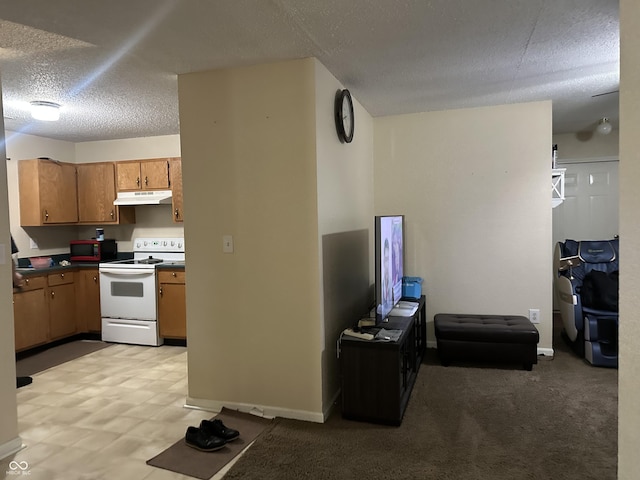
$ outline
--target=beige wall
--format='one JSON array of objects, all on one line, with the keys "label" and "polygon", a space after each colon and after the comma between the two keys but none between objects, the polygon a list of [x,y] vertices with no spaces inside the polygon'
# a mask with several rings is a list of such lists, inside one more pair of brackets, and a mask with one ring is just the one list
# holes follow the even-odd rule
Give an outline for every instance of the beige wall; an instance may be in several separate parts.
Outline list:
[{"label": "beige wall", "polygon": [[355,129],[353,141],[348,144],[341,143],[337,136],[334,118],[334,102],[337,91],[344,88],[323,65],[315,60],[316,142],[318,205],[317,215],[320,252],[321,298],[321,336],[324,340],[322,345],[323,399],[323,410],[326,417],[339,392],[340,384],[340,374],[336,342],[344,328],[350,327],[367,312],[369,304],[369,283],[374,281],[370,274],[372,260],[373,194],[373,119],[354,97]]},{"label": "beige wall", "polygon": [[437,313],[463,313],[528,315],[529,308],[539,308],[541,313],[539,352],[552,354],[551,209],[550,185],[551,179],[551,102],[534,103],[375,118],[374,124],[374,177],[376,214],[406,214],[405,274],[423,277],[427,298],[428,344],[434,346],[433,315]]},{"label": "beige wall", "polygon": [[[0,239],[0,309],[3,313],[0,318],[0,378],[0,459],[5,457],[19,449],[22,442],[18,435],[16,389],[16,376],[14,350],[14,325],[12,299],[11,274],[11,248],[9,228],[10,224],[9,217],[7,186],[7,161],[2,161],[0,168],[0,182],[2,194],[0,196],[0,223],[2,227],[2,235]],[[0,158],[6,158],[5,142],[3,120],[0,120]],[[0,111],[2,111],[2,100],[0,94]]]},{"label": "beige wall", "polygon": [[178,157],[181,155],[180,150],[180,135],[166,135],[164,136],[148,137],[128,139],[102,141],[84,142],[75,144],[75,162],[80,163],[109,161],[130,160],[150,158]]},{"label": "beige wall", "polygon": [[553,135],[553,144],[558,144],[558,159],[560,162],[565,161],[586,160],[607,159],[617,159],[619,152],[619,130],[613,130],[609,135],[591,134],[567,134]]},{"label": "beige wall", "polygon": [[640,351],[637,346],[640,335],[640,276],[636,267],[640,264],[640,223],[637,216],[640,205],[640,143],[640,112],[637,106],[640,102],[640,63],[637,58],[640,47],[640,11],[636,0],[620,0],[621,35],[620,130],[620,209],[621,257],[624,263],[620,273],[619,373],[618,478],[624,480],[636,480],[640,471],[640,457],[638,453],[640,446],[640,380]]},{"label": "beige wall", "polygon": [[[320,306],[315,125],[315,60],[305,59],[274,64],[183,75],[179,77],[179,95],[185,208],[185,236],[187,245],[187,280],[189,403],[217,409],[225,404],[239,409],[255,407],[267,414],[322,421]],[[223,235],[233,235],[234,253],[222,253]]]}]

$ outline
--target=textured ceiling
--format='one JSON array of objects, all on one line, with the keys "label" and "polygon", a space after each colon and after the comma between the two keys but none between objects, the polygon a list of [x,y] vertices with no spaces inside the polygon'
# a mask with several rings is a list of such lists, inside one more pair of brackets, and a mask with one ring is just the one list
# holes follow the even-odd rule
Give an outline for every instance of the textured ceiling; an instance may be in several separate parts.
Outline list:
[{"label": "textured ceiling", "polygon": [[[179,133],[176,74],[311,56],[318,58],[352,93],[373,116],[552,99],[554,134],[593,130],[599,118],[606,116],[618,127],[618,93],[592,97],[619,89],[619,1],[615,0],[137,0],[0,0],[0,64],[6,129],[77,142]],[[26,106],[33,100],[51,101],[64,105],[59,123],[31,121]]]}]

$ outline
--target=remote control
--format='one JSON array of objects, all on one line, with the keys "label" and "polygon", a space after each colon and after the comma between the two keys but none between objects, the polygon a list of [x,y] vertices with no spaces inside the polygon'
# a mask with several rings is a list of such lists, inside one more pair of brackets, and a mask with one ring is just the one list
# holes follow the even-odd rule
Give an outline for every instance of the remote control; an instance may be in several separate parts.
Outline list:
[{"label": "remote control", "polygon": [[354,330],[350,328],[344,330],[342,334],[365,340],[372,340],[374,339],[374,335],[367,333],[358,332],[352,331]]}]

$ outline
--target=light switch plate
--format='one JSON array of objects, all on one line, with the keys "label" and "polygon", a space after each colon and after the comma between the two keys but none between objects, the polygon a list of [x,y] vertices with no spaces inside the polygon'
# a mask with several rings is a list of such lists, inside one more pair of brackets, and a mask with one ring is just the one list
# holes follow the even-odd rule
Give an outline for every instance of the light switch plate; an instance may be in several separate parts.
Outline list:
[{"label": "light switch plate", "polygon": [[223,253],[233,253],[233,239],[232,235],[223,235]]}]

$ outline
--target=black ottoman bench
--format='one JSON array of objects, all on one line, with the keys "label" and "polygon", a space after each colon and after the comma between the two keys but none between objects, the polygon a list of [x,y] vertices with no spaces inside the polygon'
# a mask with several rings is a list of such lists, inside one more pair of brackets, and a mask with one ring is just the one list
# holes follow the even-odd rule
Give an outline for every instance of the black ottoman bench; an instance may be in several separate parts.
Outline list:
[{"label": "black ottoman bench", "polygon": [[438,353],[441,363],[446,366],[453,360],[469,360],[517,362],[522,364],[526,370],[532,370],[533,364],[537,363],[537,344],[539,340],[539,332],[531,322],[524,316],[489,315],[449,314],[437,314],[434,318],[435,331]]}]

